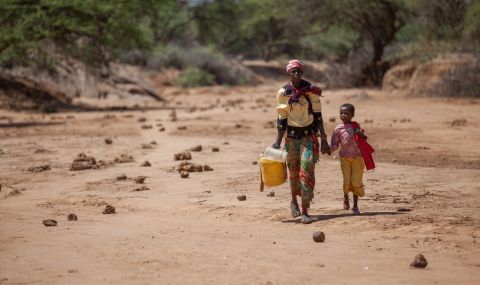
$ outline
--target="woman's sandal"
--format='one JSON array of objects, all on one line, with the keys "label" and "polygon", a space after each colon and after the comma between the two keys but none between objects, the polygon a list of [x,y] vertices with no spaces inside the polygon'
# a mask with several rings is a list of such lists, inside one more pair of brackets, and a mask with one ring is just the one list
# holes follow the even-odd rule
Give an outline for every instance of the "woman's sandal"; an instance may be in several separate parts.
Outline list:
[{"label": "woman's sandal", "polygon": [[298,205],[293,202],[291,202],[291,214],[293,218],[297,218],[297,217],[301,216],[301,213],[299,209]]},{"label": "woman's sandal", "polygon": [[354,215],[359,215],[360,213],[359,208],[358,207],[354,207],[353,206],[352,211]]},{"label": "woman's sandal", "polygon": [[308,215],[304,215],[306,214],[302,215],[301,222],[303,224],[309,224],[313,222],[313,219]]},{"label": "woman's sandal", "polygon": [[344,198],[343,204],[343,208],[344,210],[348,210],[350,209],[350,205],[349,200],[348,198]]}]

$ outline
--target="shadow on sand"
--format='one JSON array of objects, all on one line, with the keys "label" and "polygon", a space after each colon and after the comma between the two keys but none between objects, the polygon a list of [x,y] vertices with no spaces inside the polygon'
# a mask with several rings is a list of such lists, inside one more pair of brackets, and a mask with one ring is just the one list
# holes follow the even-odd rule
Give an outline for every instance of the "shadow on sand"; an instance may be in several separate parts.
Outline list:
[{"label": "shadow on sand", "polygon": [[[364,217],[368,216],[387,215],[399,215],[404,213],[396,212],[363,212],[359,214],[347,213],[336,214],[314,215],[310,215],[314,223],[315,222],[324,221],[338,218],[349,217]],[[283,220],[282,223],[300,223],[302,219],[299,218],[295,219]]]},{"label": "shadow on sand", "polygon": [[3,128],[21,128],[39,126],[45,126],[58,125],[65,124],[65,122],[42,122],[32,121],[29,121],[25,122],[18,122],[4,123],[0,123],[0,129]]}]

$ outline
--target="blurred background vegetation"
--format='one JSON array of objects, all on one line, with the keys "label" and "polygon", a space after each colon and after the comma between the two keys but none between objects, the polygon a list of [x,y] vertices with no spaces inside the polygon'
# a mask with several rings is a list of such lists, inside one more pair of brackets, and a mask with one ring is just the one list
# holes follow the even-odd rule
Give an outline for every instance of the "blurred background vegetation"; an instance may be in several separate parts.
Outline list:
[{"label": "blurred background vegetation", "polygon": [[174,68],[183,71],[177,83],[186,86],[221,84],[247,84],[250,79],[247,72],[233,66],[232,62],[241,62],[245,60],[284,61],[290,58],[300,58],[310,61],[326,60],[340,64],[354,64],[362,75],[355,85],[380,85],[384,74],[393,63],[409,60],[425,62],[441,54],[456,52],[480,53],[480,0],[189,0],[9,0],[0,0],[0,65],[4,68],[27,66],[41,70],[54,70],[58,59],[66,56],[82,62],[94,70],[104,70],[112,62],[127,63],[155,70]]}]

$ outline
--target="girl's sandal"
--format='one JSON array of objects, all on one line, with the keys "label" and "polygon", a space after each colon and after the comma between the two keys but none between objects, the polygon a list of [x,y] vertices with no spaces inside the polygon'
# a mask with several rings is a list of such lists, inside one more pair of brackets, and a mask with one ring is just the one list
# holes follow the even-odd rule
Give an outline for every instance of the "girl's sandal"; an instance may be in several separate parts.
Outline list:
[{"label": "girl's sandal", "polygon": [[293,218],[297,218],[297,217],[301,216],[301,213],[298,207],[298,205],[292,202],[291,203],[291,214]]},{"label": "girl's sandal", "polygon": [[304,215],[306,214],[302,215],[301,222],[303,224],[309,224],[313,222],[313,219],[308,215]]}]

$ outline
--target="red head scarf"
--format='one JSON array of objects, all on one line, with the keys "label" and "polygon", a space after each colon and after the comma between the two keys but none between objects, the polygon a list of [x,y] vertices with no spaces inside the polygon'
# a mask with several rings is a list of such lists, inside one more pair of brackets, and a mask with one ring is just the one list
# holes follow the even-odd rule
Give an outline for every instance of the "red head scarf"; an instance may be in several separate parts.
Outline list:
[{"label": "red head scarf", "polygon": [[293,68],[299,68],[303,73],[304,69],[304,65],[300,60],[296,60],[296,59],[294,60],[290,60],[287,65],[286,67],[286,71],[289,73]]}]

